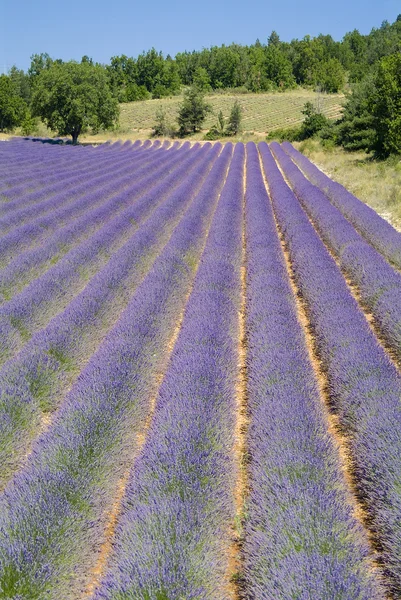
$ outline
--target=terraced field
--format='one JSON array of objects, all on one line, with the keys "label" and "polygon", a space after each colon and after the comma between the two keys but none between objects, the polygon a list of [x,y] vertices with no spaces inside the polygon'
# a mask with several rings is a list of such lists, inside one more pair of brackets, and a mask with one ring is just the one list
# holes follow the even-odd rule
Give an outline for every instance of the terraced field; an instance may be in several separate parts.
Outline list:
[{"label": "terraced field", "polygon": [[289,600],[369,600],[401,597],[401,234],[345,189],[328,178],[289,144],[185,144],[154,141],[75,147],[15,139],[0,146],[0,598],[16,600],[128,600]]},{"label": "terraced field", "polygon": [[[301,112],[306,101],[317,102],[317,95],[313,92],[302,89],[283,93],[232,95],[219,94],[207,96],[207,101],[213,109],[213,113],[208,115],[203,128],[208,129],[216,123],[218,113],[221,109],[227,118],[236,99],[238,99],[243,109],[243,128],[245,132],[254,132],[267,133],[276,129],[295,126],[301,123],[304,118]],[[172,123],[176,123],[179,105],[182,100],[181,96],[166,99],[152,100],[122,104],[120,120],[121,130],[127,133],[140,130],[150,131],[154,125],[157,110],[161,108],[165,110],[168,120]],[[333,94],[329,95],[321,94],[318,99],[322,112],[330,118],[335,118],[339,117],[344,96],[339,94]]]}]

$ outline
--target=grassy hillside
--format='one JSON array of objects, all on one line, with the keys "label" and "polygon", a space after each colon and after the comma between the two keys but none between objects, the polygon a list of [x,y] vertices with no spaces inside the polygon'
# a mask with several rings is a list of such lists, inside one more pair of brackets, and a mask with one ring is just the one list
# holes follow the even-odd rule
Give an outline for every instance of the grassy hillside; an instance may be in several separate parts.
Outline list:
[{"label": "grassy hillside", "polygon": [[[190,137],[192,140],[203,139],[204,133],[217,122],[217,115],[220,109],[227,118],[236,99],[239,101],[243,109],[243,134],[233,141],[263,140],[268,133],[277,129],[291,127],[301,124],[304,118],[301,112],[307,100],[318,105],[324,114],[333,119],[340,117],[344,95],[340,94],[318,94],[310,90],[300,88],[282,93],[246,94],[211,94],[206,97],[207,102],[212,106],[212,112],[207,117],[204,126],[204,131]],[[81,142],[87,141],[100,142],[110,139],[145,139],[149,137],[156,120],[156,112],[161,108],[165,111],[170,124],[175,125],[182,96],[176,96],[171,98],[158,99],[120,104],[120,119],[119,126],[114,132],[102,131],[95,135],[85,135],[80,137]],[[41,123],[37,135],[55,137],[53,133]],[[1,134],[2,138],[13,137]]]},{"label": "grassy hillside", "polygon": [[[208,129],[216,122],[217,114],[221,109],[224,115],[228,116],[234,102],[237,98],[243,108],[243,129],[245,133],[265,134],[276,129],[284,127],[290,127],[301,123],[303,119],[302,109],[306,101],[319,102],[322,110],[329,118],[335,118],[339,116],[344,96],[339,94],[325,95],[321,93],[318,97],[315,92],[301,89],[281,93],[251,94],[236,95],[216,94],[207,96],[208,103],[212,106],[213,112],[206,119],[204,128]],[[121,133],[125,134],[146,132],[150,131],[155,122],[156,111],[162,107],[166,112],[169,121],[175,122],[182,97],[178,97],[121,104],[120,127]]]}]

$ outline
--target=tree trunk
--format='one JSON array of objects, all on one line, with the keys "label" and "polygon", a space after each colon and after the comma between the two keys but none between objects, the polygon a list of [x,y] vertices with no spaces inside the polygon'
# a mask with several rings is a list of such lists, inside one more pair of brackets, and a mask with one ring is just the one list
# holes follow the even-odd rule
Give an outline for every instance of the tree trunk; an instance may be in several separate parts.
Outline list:
[{"label": "tree trunk", "polygon": [[77,144],[79,133],[78,131],[73,131],[71,135],[72,135],[72,141],[74,145]]}]

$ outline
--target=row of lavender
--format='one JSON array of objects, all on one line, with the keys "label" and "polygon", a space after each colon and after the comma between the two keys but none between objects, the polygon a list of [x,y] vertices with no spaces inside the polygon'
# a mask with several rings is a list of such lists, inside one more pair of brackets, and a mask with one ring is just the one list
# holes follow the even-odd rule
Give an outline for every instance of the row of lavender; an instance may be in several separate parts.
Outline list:
[{"label": "row of lavender", "polygon": [[229,539],[228,532],[235,515],[233,498],[236,476],[233,455],[235,420],[235,391],[237,375],[239,324],[238,317],[241,298],[241,279],[244,146],[237,145],[185,313],[182,328],[156,401],[156,413],[145,444],[131,472],[117,535],[116,549],[110,571],[96,597],[108,599],[122,597],[155,598],[163,591],[165,598],[227,598],[227,584]]},{"label": "row of lavender", "polygon": [[[142,193],[137,201],[132,195],[133,202],[122,221],[119,217],[104,227],[106,233],[115,226],[135,218],[137,222],[145,221],[139,229],[135,228],[132,235],[65,308],[57,313],[43,329],[39,329],[23,347],[15,358],[7,360],[0,371],[0,387],[2,391],[0,403],[1,424],[0,453],[3,465],[0,483],[4,484],[18,465],[31,440],[37,433],[44,415],[54,410],[60,403],[66,390],[77,376],[85,358],[91,354],[101,342],[105,334],[127,304],[133,292],[150,268],[199,188],[219,149],[210,150],[207,146],[204,150],[196,149],[194,155],[187,156],[173,173],[152,188]],[[11,304],[25,307],[25,327],[33,329],[34,310],[38,305],[28,301],[33,296],[46,298],[39,304],[39,315],[41,305],[46,305],[55,298],[50,289],[55,281],[59,290],[64,283],[54,278],[54,267],[45,274],[46,280],[39,278],[12,302],[7,303],[4,308],[9,310]],[[70,261],[65,264],[65,277],[69,280]],[[149,216],[145,222],[146,211]]]},{"label": "row of lavender", "polygon": [[[244,594],[249,598],[321,598],[374,599],[383,595],[367,561],[368,547],[364,531],[353,515],[350,497],[309,358],[255,145],[246,149],[246,193],[243,197],[245,147],[221,147],[157,149],[127,145],[114,148],[117,155],[132,153],[129,161],[121,163],[121,177],[132,162],[137,181],[114,187],[98,206],[75,217],[82,233],[90,226],[90,215],[98,214],[98,226],[81,237],[62,227],[72,247],[51,264],[58,251],[55,233],[42,236],[4,269],[8,282],[18,282],[18,269],[33,281],[20,292],[16,286],[0,308],[0,325],[6,345],[0,377],[2,487],[0,498],[0,598],[76,598],[91,594],[99,572],[97,558],[107,527],[107,515],[124,480],[129,478],[111,558],[96,598],[231,598],[236,592],[229,578],[234,544],[230,533],[235,517],[234,497],[238,471],[234,453],[237,403],[239,317],[241,294],[246,294],[247,359],[249,418],[249,496],[244,508],[243,573]],[[287,239],[298,284],[310,308],[313,327],[337,301],[325,287],[325,276],[333,273],[334,291],[340,277],[346,294],[346,284],[315,233],[292,191],[287,187],[266,146],[260,148],[278,224]],[[344,426],[351,422],[348,391],[361,377],[351,349],[370,351],[368,368],[383,369],[387,377],[368,389],[371,413],[380,396],[397,392],[398,379],[370,332],[367,340],[361,314],[354,302],[356,341],[335,373],[325,364],[337,401],[342,393],[339,413]],[[380,466],[378,495],[393,458],[384,452],[373,466],[349,443],[358,468]],[[11,178],[7,189],[17,188],[10,215],[19,212],[29,223],[34,214],[17,203],[19,182]],[[107,146],[87,152],[88,172],[83,169],[74,185],[90,176],[93,154],[113,154]],[[242,232],[246,228],[246,290],[241,290]],[[169,362],[170,343],[185,308],[183,323]],[[28,200],[46,212],[49,206],[43,194]],[[392,538],[382,558],[390,565],[395,555]],[[152,397],[157,407],[143,447],[140,442],[152,414]],[[103,254],[112,240],[119,240],[112,256]],[[55,410],[49,430],[36,438]],[[44,272],[37,279],[34,255]],[[24,153],[17,141],[15,151],[22,161]],[[337,346],[351,343],[343,335]],[[363,370],[364,386],[372,383]],[[367,437],[373,444],[378,428]],[[160,377],[167,365],[167,371],[159,390]],[[49,192],[49,199],[57,196],[58,188]],[[398,505],[391,499],[395,520]]]},{"label": "row of lavender", "polygon": [[[365,520],[374,538],[374,544],[378,554],[378,561],[389,578],[389,586],[396,598],[401,592],[401,567],[399,558],[401,551],[401,409],[401,378],[398,371],[372,331],[368,321],[351,292],[338,266],[329,253],[291,189],[287,185],[266,145],[262,145],[261,151],[279,226],[287,243],[297,283],[307,308],[322,366],[327,375],[332,409],[338,420],[338,427],[347,447],[349,462],[357,495],[365,511]],[[339,237],[344,232],[344,245],[346,249],[351,230],[340,215],[328,225],[323,226],[325,218],[333,217],[333,209],[328,199],[324,198],[306,183],[302,185],[299,177],[292,164],[288,163],[276,144],[273,149],[300,200],[307,208],[325,239]],[[364,247],[367,253],[366,266],[362,255],[361,264],[372,281],[369,259],[379,260],[374,250]]]},{"label": "row of lavender", "polygon": [[[349,491],[343,476],[337,448],[329,432],[326,410],[320,395],[301,326],[273,213],[261,172],[256,146],[248,144],[246,211],[247,266],[248,394],[250,424],[248,437],[250,490],[247,506],[244,549],[245,572],[249,580],[250,597],[257,599],[288,598],[355,599],[381,598],[380,590],[367,566],[368,544],[361,526],[354,517]],[[285,206],[288,193],[266,161],[267,148],[261,147],[268,184],[275,203]]]},{"label": "row of lavender", "polygon": [[[56,254],[49,254],[47,243],[33,249],[34,257],[46,253],[48,269],[0,307],[0,327],[3,337],[3,343],[0,355],[0,363],[12,357],[35,331],[39,330],[54,316],[59,313],[86,284],[89,279],[106,264],[112,255],[125,245],[141,224],[165,197],[190,170],[198,153],[195,148],[194,154],[175,157],[176,169],[165,177],[159,186],[152,185],[155,174],[160,174],[160,168],[147,178],[143,178],[106,204],[106,218],[100,218],[93,234],[74,247],[61,258]],[[31,263],[32,250],[27,257],[21,254],[12,264],[13,275],[15,279],[15,268],[20,272],[21,260]],[[10,265],[3,273],[9,275]],[[6,288],[10,297],[10,287]],[[169,168],[173,167],[170,159]],[[200,155],[205,151],[199,149]]]},{"label": "row of lavender", "polygon": [[361,234],[370,243],[391,262],[398,268],[401,268],[401,236],[390,224],[367,205],[363,203],[340,184],[332,180],[321,171],[291,145],[287,142],[282,145],[285,150],[301,168],[315,185],[327,195],[332,203],[339,209]]},{"label": "row of lavender", "polygon": [[[126,214],[127,226],[135,224],[134,218],[122,209],[131,207],[133,201],[141,195],[143,189],[152,188],[157,178],[161,179],[170,173],[174,167],[179,165],[188,148],[183,147],[174,157],[167,154],[157,156],[143,156],[141,161],[131,161],[128,165],[124,177],[117,171],[118,181],[109,183],[110,172],[99,183],[99,189],[93,192],[94,185],[92,180],[89,187],[92,191],[84,194],[65,212],[62,205],[61,211],[55,210],[45,219],[36,219],[27,225],[31,232],[37,232],[37,239],[31,237],[32,247],[24,248],[24,244],[28,244],[26,227],[23,223],[2,239],[4,255],[11,255],[10,263],[0,273],[0,289],[4,300],[8,300],[26,284],[60,260],[76,243],[89,237],[106,223],[119,215],[123,218]],[[61,205],[70,192],[67,191],[60,199]],[[51,200],[56,205],[58,200],[57,196]],[[174,175],[169,179],[174,182]],[[14,252],[19,252],[14,258]]]},{"label": "row of lavender", "polygon": [[140,152],[133,160],[129,158],[125,161],[126,165],[112,164],[100,175],[91,178],[90,172],[82,174],[79,182],[75,177],[63,183],[62,187],[52,191],[45,181],[40,191],[22,194],[22,207],[19,199],[15,210],[1,218],[2,232],[8,234],[1,237],[0,252],[0,261],[3,266],[18,252],[24,249],[29,249],[34,243],[40,243],[41,239],[61,226],[70,222],[84,211],[129,185],[136,170],[136,163],[145,161],[152,164],[152,156],[148,156],[148,152]]},{"label": "row of lavender", "polygon": [[[246,200],[247,266],[248,395],[251,424],[249,434],[250,469],[250,491],[246,506],[243,558],[245,565],[243,591],[248,598],[379,598],[384,594],[367,561],[369,550],[365,532],[355,518],[348,488],[342,473],[337,449],[327,431],[327,420],[301,331],[273,216],[260,171],[256,147],[248,145]],[[235,513],[232,504],[236,477],[233,462],[235,396],[234,341],[238,335],[238,305],[240,296],[238,207],[241,187],[237,182],[237,190],[226,188],[238,215],[225,216],[216,242],[212,236],[203,259],[209,269],[200,268],[171,363],[156,402],[156,413],[147,441],[131,472],[110,567],[95,597],[100,599],[135,598],[230,598],[235,593],[227,583],[229,527]],[[221,213],[227,198],[223,191]]]},{"label": "row of lavender", "polygon": [[[81,373],[78,380],[62,404],[49,431],[37,440],[25,468],[9,483],[1,497],[0,555],[1,589],[3,597],[41,598],[45,595],[49,597],[78,598],[93,564],[104,527],[105,512],[115,492],[119,478],[129,462],[137,444],[137,438],[149,410],[149,400],[157,372],[166,361],[166,348],[181,311],[203,247],[206,230],[214,209],[231,153],[230,146],[217,158],[221,148],[208,145],[184,160],[188,176],[170,193],[152,223],[139,229],[133,245],[113,263],[98,285],[97,298],[100,303],[100,284],[105,295],[127,275],[135,276],[135,254],[138,263],[142,263],[150,244],[158,243],[164,227],[177,211],[185,212],[167,244],[133,295],[116,323]],[[44,347],[40,348],[40,340],[24,354],[26,373],[32,366],[29,362],[35,349],[38,361],[58,362],[59,371],[68,364],[68,345],[63,345],[66,335],[73,346],[81,332],[77,326],[85,327],[85,320],[78,322],[82,308],[90,319],[91,293],[83,297],[84,305],[60,317],[60,322],[53,328],[52,343],[60,332],[66,316],[71,318],[58,337],[58,350],[49,356],[48,335],[43,335],[41,340]],[[19,414],[26,401],[37,411],[37,401],[22,398],[20,406],[10,414]],[[18,395],[13,391],[7,401],[18,401]],[[18,367],[15,372],[14,383],[19,384]],[[126,294],[133,294],[129,285]]]},{"label": "row of lavender", "polygon": [[[43,184],[49,185],[60,184],[73,176],[85,172],[89,173],[91,169],[101,172],[102,163],[110,164],[110,159],[117,163],[126,158],[126,154],[118,151],[124,147],[119,144],[94,148],[50,148],[45,145],[36,146],[31,144],[25,144],[18,141],[0,145],[0,152],[1,162],[0,167],[1,179],[0,186],[3,202],[18,198],[18,189],[21,193],[27,190],[35,189],[39,191]],[[142,145],[138,144],[132,145],[132,150],[142,149],[160,146],[160,142],[147,142]]]},{"label": "row of lavender", "polygon": [[[386,259],[359,234],[338,208],[330,203],[324,193],[307,179],[278,144],[271,145],[276,158],[284,171],[295,193],[324,241],[336,257],[343,271],[357,287],[363,304],[372,314],[376,325],[381,335],[397,357],[401,360],[401,273],[388,263]],[[383,247],[387,242],[393,248],[396,240],[401,245],[401,235],[376,214],[376,220],[371,219],[371,231],[375,231],[377,235],[383,233]],[[390,228],[393,235],[387,236],[382,229]],[[358,201],[360,206],[372,211],[369,207]]]}]

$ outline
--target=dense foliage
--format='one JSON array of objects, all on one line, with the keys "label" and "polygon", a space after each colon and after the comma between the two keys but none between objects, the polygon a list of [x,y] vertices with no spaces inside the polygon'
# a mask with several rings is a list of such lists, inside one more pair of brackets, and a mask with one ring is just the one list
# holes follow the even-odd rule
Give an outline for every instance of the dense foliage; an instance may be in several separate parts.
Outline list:
[{"label": "dense foliage", "polygon": [[184,96],[184,99],[180,107],[178,118],[179,131],[180,135],[184,135],[195,132],[200,130],[203,123],[208,113],[211,109],[204,99],[204,95],[198,87],[194,85],[187,89]]},{"label": "dense foliage", "polygon": [[377,74],[375,80],[375,89],[370,99],[375,133],[375,137],[373,147],[379,156],[387,156],[391,154],[401,154],[401,44],[399,52],[393,55],[383,58],[379,65]]},{"label": "dense foliage", "polygon": [[228,135],[236,135],[240,132],[241,128],[242,114],[242,108],[238,100],[236,100],[231,110],[228,122],[227,131]]},{"label": "dense foliage", "polygon": [[[319,108],[308,102],[304,109],[305,118],[301,128],[295,128],[274,131],[268,138],[277,140],[298,141],[314,136],[319,136],[324,142],[328,141],[341,146],[348,151],[364,150],[372,153],[379,158],[385,158],[391,155],[401,155],[401,41],[391,54],[384,56],[367,71],[362,74],[360,80],[350,84],[352,89],[348,92],[342,116],[337,122],[330,122],[324,115],[319,112]],[[401,19],[398,19],[395,25],[400,30]]]},{"label": "dense foliage", "polygon": [[49,128],[61,135],[71,135],[74,144],[77,140],[79,135],[90,128],[96,131],[101,127],[110,128],[117,119],[118,115],[118,105],[109,88],[107,78],[103,68],[86,62],[77,63],[71,62],[59,64],[54,63],[48,68],[41,71],[37,76],[33,87],[32,102],[32,108],[35,114],[41,117]]},{"label": "dense foliage", "polygon": [[12,78],[5,75],[0,75],[0,131],[11,130],[16,126],[21,125],[27,111],[27,106],[24,100],[18,93],[18,89]]},{"label": "dense foliage", "polygon": [[350,151],[365,150],[373,146],[375,137],[374,120],[370,107],[370,99],[375,90],[374,76],[369,74],[360,82],[353,85],[352,94],[348,94],[342,117],[340,121],[337,125],[334,133],[336,137],[337,143],[345,149]]},{"label": "dense foliage", "polygon": [[[308,86],[323,92],[334,93],[351,86],[343,117],[334,127],[329,127],[316,109],[315,115],[307,115],[303,129],[276,131],[276,139],[295,140],[318,134],[350,150],[367,149],[382,157],[401,151],[401,139],[399,122],[401,109],[400,78],[401,14],[394,23],[384,22],[365,36],[357,30],[347,33],[341,41],[336,41],[329,35],[307,36],[284,43],[274,30],[263,43],[259,40],[248,46],[235,43],[179,53],[173,58],[152,48],[136,57],[113,56],[107,65],[94,64],[89,56],[82,57],[81,66],[71,63],[63,71],[63,60],[51,58],[47,53],[33,55],[27,73],[14,66],[1,82],[1,128],[11,129],[24,123],[24,131],[28,132],[35,124],[27,112],[24,118],[21,99],[48,123],[50,127],[62,134],[67,131],[76,140],[78,134],[88,128],[110,127],[115,119],[115,101],[128,102],[178,95],[184,86],[193,87],[203,93],[228,89],[246,93],[291,89],[295,86]],[[65,90],[70,87],[72,70],[91,73],[93,92],[86,94],[85,107],[79,106],[76,98],[72,107]],[[201,126],[187,115],[188,127],[179,125],[181,132],[197,130]],[[45,82],[59,97],[59,101],[45,99],[43,91]],[[96,98],[95,87],[104,94],[104,102]],[[63,78],[70,83],[64,86],[52,85]],[[219,124],[209,135],[218,138]],[[165,124],[161,123],[159,131],[167,131]],[[183,105],[189,110],[186,99]]]}]

